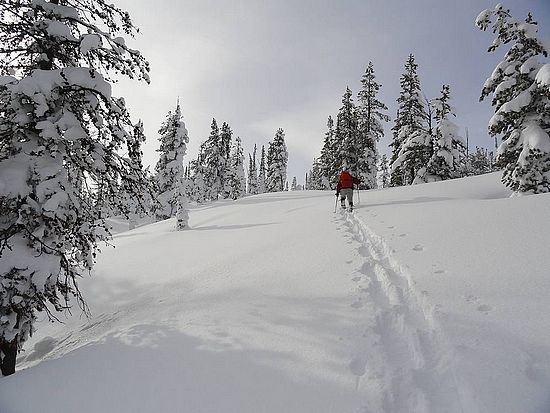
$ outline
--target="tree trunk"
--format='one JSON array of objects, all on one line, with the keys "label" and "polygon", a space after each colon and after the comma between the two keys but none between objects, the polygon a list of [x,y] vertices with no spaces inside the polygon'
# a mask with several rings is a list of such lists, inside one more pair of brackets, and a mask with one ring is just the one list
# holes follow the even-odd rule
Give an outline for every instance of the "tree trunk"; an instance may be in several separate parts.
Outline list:
[{"label": "tree trunk", "polygon": [[7,376],[15,373],[16,360],[17,354],[17,341],[16,339],[11,342],[0,340],[0,349],[1,353],[3,353],[0,357],[0,368],[2,375]]}]

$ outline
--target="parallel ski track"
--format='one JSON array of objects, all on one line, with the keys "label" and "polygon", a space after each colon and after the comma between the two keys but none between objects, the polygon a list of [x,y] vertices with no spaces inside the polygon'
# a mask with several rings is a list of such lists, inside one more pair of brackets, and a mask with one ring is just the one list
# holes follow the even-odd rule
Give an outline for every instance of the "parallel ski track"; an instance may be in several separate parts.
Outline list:
[{"label": "parallel ski track", "polygon": [[370,310],[372,316],[363,335],[362,347],[354,357],[350,365],[351,370],[358,376],[357,383],[358,389],[361,376],[366,375],[367,381],[363,380],[361,387],[367,397],[363,412],[403,413],[476,413],[478,409],[465,382],[456,376],[454,350],[446,338],[435,316],[435,309],[429,302],[425,294],[418,291],[408,271],[395,260],[386,242],[372,231],[355,213],[344,213],[342,218],[353,239],[359,243],[358,251],[364,261],[360,269],[361,283],[358,300],[366,306],[356,305],[360,309]]}]

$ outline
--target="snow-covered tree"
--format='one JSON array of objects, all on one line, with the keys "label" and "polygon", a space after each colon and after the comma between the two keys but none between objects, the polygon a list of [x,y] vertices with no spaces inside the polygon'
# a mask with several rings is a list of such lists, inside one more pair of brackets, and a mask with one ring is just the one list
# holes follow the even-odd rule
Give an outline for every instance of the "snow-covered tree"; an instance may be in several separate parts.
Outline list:
[{"label": "snow-covered tree", "polygon": [[326,177],[323,175],[321,163],[320,163],[319,159],[313,159],[312,169],[307,176],[306,183],[306,189],[316,190],[329,189],[331,188],[325,188]]},{"label": "snow-covered tree", "polygon": [[187,131],[182,118],[179,101],[174,112],[169,111],[164,122],[158,132],[160,137],[159,159],[155,167],[157,188],[158,191],[157,198],[159,205],[155,213],[157,220],[163,220],[175,216],[178,206],[184,168],[183,159],[186,152],[186,146],[189,140]]},{"label": "snow-covered tree", "polygon": [[417,173],[413,183],[424,183],[451,179],[459,177],[460,156],[459,147],[464,145],[461,138],[458,133],[458,126],[453,123],[448,116],[455,116],[453,109],[449,104],[450,94],[450,89],[448,85],[443,85],[441,92],[441,97],[430,100],[430,104],[433,109],[435,125],[433,129],[434,138],[432,155],[426,166],[422,167]]},{"label": "snow-covered tree", "polygon": [[490,53],[503,45],[511,45],[504,58],[496,67],[483,86],[481,100],[492,94],[492,104],[495,108],[495,114],[489,122],[489,133],[494,136],[502,136],[502,142],[497,151],[497,163],[504,168],[502,182],[517,194],[545,193],[550,191],[550,64],[543,64],[540,60],[541,56],[548,57],[548,51],[542,41],[537,36],[537,25],[530,13],[524,21],[512,18],[509,10],[499,4],[493,9],[484,10],[476,19],[477,26],[484,31],[491,26],[496,37],[489,49]]},{"label": "snow-covered tree", "polygon": [[291,186],[291,190],[293,191],[297,190],[297,180],[295,176],[294,175]]},{"label": "snow-covered tree", "polygon": [[381,86],[376,80],[373,63],[369,62],[367,69],[361,80],[362,88],[358,96],[358,132],[359,134],[358,143],[360,147],[357,170],[358,176],[361,180],[361,188],[369,189],[376,188],[377,163],[378,159],[377,144],[384,134],[383,122],[388,122],[390,119],[388,115],[384,113],[389,108],[377,98]]},{"label": "snow-covered tree", "polygon": [[[32,332],[37,312],[45,312],[54,320],[53,312],[70,308],[73,297],[85,312],[86,306],[77,284],[77,279],[92,269],[99,243],[110,239],[109,230],[102,213],[103,207],[116,208],[127,214],[127,207],[118,195],[119,188],[135,189],[135,200],[141,200],[146,181],[144,173],[127,158],[120,155],[131,136],[132,124],[123,100],[113,97],[107,72],[148,81],[148,65],[140,53],[127,47],[122,36],[135,34],[135,28],[127,13],[102,0],[3,0],[0,5],[0,78],[0,369],[5,376],[14,372],[17,352]],[[91,189],[102,180],[105,193],[97,208],[89,202]]]},{"label": "snow-covered tree", "polygon": [[[141,148],[146,139],[143,126],[143,122],[140,120],[133,126],[133,132],[127,142],[128,156],[134,168],[139,171],[143,171],[143,163],[142,159],[143,155]],[[134,198],[132,189],[128,190],[122,187],[121,196],[125,196],[125,202],[128,206],[129,229],[131,230],[135,228],[139,217],[149,210],[153,201],[152,192],[153,187],[150,186],[149,190],[143,194],[146,201],[146,205],[147,211],[143,211],[143,206]]]},{"label": "snow-covered tree", "polygon": [[287,174],[287,170],[288,154],[286,145],[284,140],[285,136],[283,129],[279,128],[277,131],[273,141],[268,146],[267,165],[266,188],[267,192],[271,192],[284,191]]},{"label": "snow-covered tree", "polygon": [[222,125],[220,132],[219,147],[219,163],[218,168],[220,180],[220,185],[222,192],[223,199],[229,197],[227,190],[228,171],[230,167],[230,155],[232,140],[232,131],[229,125],[225,121]]},{"label": "snow-covered tree", "polygon": [[337,116],[337,120],[335,134],[336,157],[335,161],[336,169],[336,177],[339,170],[345,165],[356,176],[359,167],[360,143],[358,133],[358,126],[357,111],[352,98],[352,91],[347,87],[342,99],[342,105]]},{"label": "snow-covered tree", "polygon": [[249,161],[248,180],[248,184],[247,186],[249,194],[254,195],[258,193],[258,175],[256,161],[256,155],[257,147],[255,144],[252,156],[249,153]]},{"label": "snow-covered tree", "polygon": [[398,100],[399,107],[393,130],[394,138],[392,144],[392,163],[391,186],[407,185],[412,184],[421,168],[427,165],[432,153],[432,138],[429,133],[426,124],[427,116],[421,93],[420,83],[417,71],[418,66],[415,61],[414,55],[410,54],[405,66],[405,71],[400,80],[401,90]]},{"label": "snow-covered tree", "polygon": [[235,200],[246,195],[246,181],[244,167],[244,152],[242,146],[240,137],[236,137],[231,153],[230,162],[230,168],[228,172],[228,181],[230,190],[229,195],[230,198]]},{"label": "snow-covered tree", "polygon": [[[222,151],[220,132],[215,118],[213,118],[211,125],[211,133],[203,145],[204,176],[208,192],[207,197],[212,200],[216,200],[223,191],[222,182],[222,176],[224,175],[225,165],[224,166],[225,160]],[[230,131],[228,136],[231,136]]]},{"label": "snow-covered tree", "polygon": [[380,160],[378,169],[379,173],[379,183],[382,188],[385,188],[389,186],[390,182],[390,170],[389,161],[386,154],[383,154]]},{"label": "snow-covered tree", "polygon": [[261,194],[266,192],[266,181],[267,177],[266,160],[265,148],[262,144],[262,149],[261,153],[259,169],[258,174],[258,186],[257,193]]},{"label": "snow-covered tree", "polygon": [[326,131],[320,158],[318,160],[318,170],[315,171],[316,177],[315,175],[316,187],[313,189],[329,189],[332,183],[336,181],[338,172],[340,167],[338,157],[338,144],[336,140],[334,126],[334,122],[331,116],[329,116],[327,122],[327,133]]}]

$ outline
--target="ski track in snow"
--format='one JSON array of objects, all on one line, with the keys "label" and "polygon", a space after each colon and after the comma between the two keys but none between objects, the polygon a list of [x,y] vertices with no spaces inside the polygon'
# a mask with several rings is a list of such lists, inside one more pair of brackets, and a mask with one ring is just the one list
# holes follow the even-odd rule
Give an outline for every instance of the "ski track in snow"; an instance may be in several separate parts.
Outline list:
[{"label": "ski track in snow", "polygon": [[362,264],[352,280],[356,283],[358,296],[350,307],[366,313],[369,317],[356,346],[356,351],[349,365],[350,370],[356,377],[356,389],[366,394],[361,413],[381,412],[386,413],[474,413],[479,411],[464,380],[458,378],[454,368],[455,352],[445,336],[435,317],[435,309],[428,301],[427,293],[418,291],[408,273],[395,259],[385,241],[377,235],[355,214],[343,212],[343,221],[352,239],[359,244],[358,251]]}]

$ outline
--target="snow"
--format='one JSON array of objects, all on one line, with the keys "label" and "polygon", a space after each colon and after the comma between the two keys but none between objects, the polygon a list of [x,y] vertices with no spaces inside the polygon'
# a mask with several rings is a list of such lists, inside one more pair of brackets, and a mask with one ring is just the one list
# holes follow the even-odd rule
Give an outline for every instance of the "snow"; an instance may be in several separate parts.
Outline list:
[{"label": "snow", "polygon": [[548,89],[550,89],[550,64],[544,64],[539,70],[537,74],[535,79],[536,83],[540,85],[540,86],[544,86]]},{"label": "snow", "polygon": [[175,231],[173,219],[119,233],[114,239],[115,249],[104,247],[93,275],[80,283],[93,315],[89,322],[75,314],[62,325],[42,321],[20,356],[18,373],[0,380],[0,409],[1,413],[99,412],[216,412],[233,413],[282,412],[425,413],[436,412],[531,413],[547,411],[550,380],[550,289],[548,243],[550,236],[550,194],[513,198],[500,181],[500,174],[373,191],[361,191],[354,214],[333,211],[335,198],[332,191],[295,191],[260,195],[191,208],[188,231]]},{"label": "snow", "polygon": [[82,54],[87,54],[89,51],[94,50],[101,47],[102,45],[102,41],[100,36],[96,34],[86,34],[82,36],[80,43],[80,50]]}]

